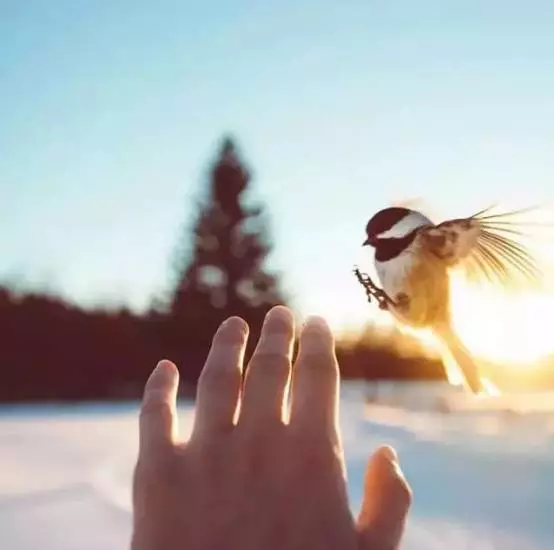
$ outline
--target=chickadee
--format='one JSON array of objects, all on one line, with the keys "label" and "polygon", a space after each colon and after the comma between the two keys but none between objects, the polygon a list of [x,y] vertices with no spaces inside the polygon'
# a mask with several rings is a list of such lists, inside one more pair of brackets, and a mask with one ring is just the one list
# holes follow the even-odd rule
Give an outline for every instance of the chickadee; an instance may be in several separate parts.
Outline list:
[{"label": "chickadee", "polygon": [[513,238],[522,234],[512,217],[524,211],[492,215],[488,209],[466,218],[448,220],[436,225],[422,213],[403,207],[390,207],[377,212],[367,223],[365,246],[372,246],[375,250],[375,268],[382,287],[382,292],[387,298],[386,307],[397,320],[414,328],[430,328],[449,350],[463,372],[469,386],[473,392],[478,393],[484,389],[476,366],[469,351],[465,348],[453,329],[450,308],[450,273],[453,268],[463,268],[470,278],[483,277],[496,284],[512,286],[522,282],[539,282],[541,274],[535,260],[528,250]]}]

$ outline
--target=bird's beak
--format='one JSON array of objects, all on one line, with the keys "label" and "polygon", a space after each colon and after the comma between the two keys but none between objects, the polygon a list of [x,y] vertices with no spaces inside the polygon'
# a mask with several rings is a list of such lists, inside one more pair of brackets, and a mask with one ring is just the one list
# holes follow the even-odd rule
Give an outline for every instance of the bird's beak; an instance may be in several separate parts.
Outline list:
[{"label": "bird's beak", "polygon": [[362,244],[362,246],[367,246],[372,245],[372,240],[368,237]]}]

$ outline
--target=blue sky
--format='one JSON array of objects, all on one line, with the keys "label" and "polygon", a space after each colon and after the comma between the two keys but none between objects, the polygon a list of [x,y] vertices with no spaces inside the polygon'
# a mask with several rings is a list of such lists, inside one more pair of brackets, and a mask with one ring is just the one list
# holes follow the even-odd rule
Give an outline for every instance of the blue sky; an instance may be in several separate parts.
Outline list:
[{"label": "blue sky", "polygon": [[191,2],[0,0],[0,277],[45,285],[86,305],[118,299],[140,309],[165,286],[172,251],[183,223],[188,219],[221,135],[233,131],[255,176],[253,194],[269,204],[276,249],[271,263],[284,271],[286,283],[300,312],[329,314],[346,319],[363,313],[363,299],[349,270],[359,257],[364,226],[369,215],[392,201],[421,198],[440,216],[469,214],[494,201],[531,204],[553,199],[554,159],[554,3],[483,0],[459,2],[429,1],[260,2],[219,0]]}]

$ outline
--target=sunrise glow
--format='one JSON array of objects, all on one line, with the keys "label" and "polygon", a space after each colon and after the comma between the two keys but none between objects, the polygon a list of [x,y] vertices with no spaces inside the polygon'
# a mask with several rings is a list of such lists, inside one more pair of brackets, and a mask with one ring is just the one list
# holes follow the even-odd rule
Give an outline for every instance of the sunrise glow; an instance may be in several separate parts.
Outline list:
[{"label": "sunrise glow", "polygon": [[[554,291],[529,293],[509,294],[490,287],[473,286],[459,276],[453,275],[451,288],[452,294],[451,299],[454,327],[466,346],[476,355],[488,360],[507,362],[512,365],[528,363],[538,359],[554,351],[554,341],[549,321],[551,313],[554,309]],[[355,282],[351,285],[343,285],[343,291],[326,297],[311,314],[323,315],[337,336],[359,330],[369,322],[376,322],[384,325],[394,323],[389,313],[380,311],[376,305],[367,303],[362,289]],[[415,332],[405,327],[400,327],[403,331],[415,334],[429,346],[434,347],[434,341],[431,335],[420,331]]]},{"label": "sunrise glow", "polygon": [[524,364],[541,358],[554,350],[554,342],[549,318],[554,307],[554,293],[534,293],[510,295],[492,290],[473,287],[459,279],[452,278],[452,307],[455,329],[469,349],[477,355],[490,360],[507,362],[511,364]]}]

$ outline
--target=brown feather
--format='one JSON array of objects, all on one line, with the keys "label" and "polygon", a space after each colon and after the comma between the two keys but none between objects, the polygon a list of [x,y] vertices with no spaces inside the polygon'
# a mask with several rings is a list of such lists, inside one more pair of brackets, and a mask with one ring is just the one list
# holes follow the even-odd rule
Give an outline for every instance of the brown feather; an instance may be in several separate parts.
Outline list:
[{"label": "brown feather", "polygon": [[474,214],[466,220],[479,229],[477,240],[470,253],[460,264],[467,277],[473,281],[483,280],[513,290],[534,288],[542,283],[544,275],[539,265],[538,260],[529,247],[519,241],[530,237],[528,229],[532,227],[549,228],[554,228],[554,223],[526,222],[515,220],[519,216],[536,211],[536,208],[527,208],[505,213],[491,214],[491,207]]}]

